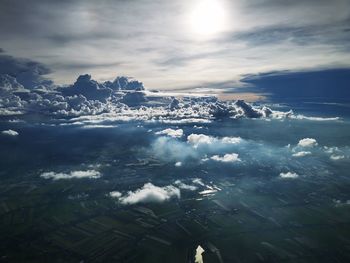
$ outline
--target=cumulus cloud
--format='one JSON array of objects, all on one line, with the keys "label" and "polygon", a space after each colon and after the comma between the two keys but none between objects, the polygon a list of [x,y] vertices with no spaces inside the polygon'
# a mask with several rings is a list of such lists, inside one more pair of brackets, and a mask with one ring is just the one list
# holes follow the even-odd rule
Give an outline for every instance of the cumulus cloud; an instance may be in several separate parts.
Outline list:
[{"label": "cumulus cloud", "polygon": [[[187,137],[187,141],[178,140],[177,138],[167,137],[160,137],[155,140],[152,144],[152,148],[153,153],[161,159],[167,162],[181,162],[182,165],[185,162],[197,162],[209,155],[210,156],[218,154],[224,154],[230,151],[235,151],[235,148],[239,148],[239,145],[243,146],[245,145],[244,140],[239,137],[220,137],[222,138],[201,134],[192,134]],[[234,157],[229,155],[224,159],[227,160]]]},{"label": "cumulus cloud", "polygon": [[[185,96],[181,98],[175,98],[167,93],[152,92],[146,90],[141,82],[127,77],[118,77],[113,81],[98,82],[88,74],[80,75],[73,85],[57,86],[43,77],[51,71],[40,63],[21,59],[17,59],[10,56],[0,55],[0,115],[7,115],[24,114],[33,112],[54,117],[82,117],[87,116],[91,119],[84,121],[102,122],[110,120],[119,121],[142,121],[174,124],[191,123],[210,123],[216,119],[261,118],[272,118],[276,119],[289,118],[299,118],[291,111],[287,112],[275,111],[263,105],[253,105],[242,100],[234,101],[220,101],[214,96],[203,95],[198,97],[190,96]],[[170,136],[180,136],[180,129],[172,131],[163,131]],[[200,136],[199,143],[203,143],[207,138]]]},{"label": "cumulus cloud", "polygon": [[125,205],[130,204],[128,205],[139,203],[161,203],[169,200],[172,198],[180,198],[180,189],[172,185],[161,187],[156,186],[151,183],[146,183],[143,187],[134,191],[129,191],[126,195],[119,197],[119,202]]},{"label": "cumulus cloud", "polygon": [[303,138],[305,139],[301,139],[298,143],[298,146],[303,147],[313,147],[318,145],[317,141],[315,139],[311,138]]},{"label": "cumulus cloud", "polygon": [[15,78],[17,82],[24,86],[25,88],[32,89],[36,87],[41,85],[48,86],[52,86],[53,82],[49,79],[42,77],[52,71],[49,68],[43,64],[38,62],[20,58],[16,58],[8,55],[0,55],[0,75],[8,75]]},{"label": "cumulus cloud", "polygon": [[304,157],[308,155],[311,155],[311,152],[309,151],[299,151],[301,152],[297,152],[291,155],[294,157]]},{"label": "cumulus cloud", "polygon": [[5,130],[1,132],[2,134],[10,136],[18,136],[19,134],[19,133],[13,130],[9,129],[10,130]]},{"label": "cumulus cloud", "polygon": [[194,147],[198,147],[198,145],[203,144],[211,144],[213,143],[215,139],[214,137],[202,134],[192,134],[187,137],[187,139],[188,143],[192,144]]},{"label": "cumulus cloud", "polygon": [[171,137],[178,138],[183,136],[183,130],[181,129],[176,129],[176,130],[169,128],[163,130],[155,133],[158,135],[167,135]]},{"label": "cumulus cloud", "polygon": [[73,85],[66,88],[61,88],[60,90],[63,94],[67,96],[82,95],[89,100],[95,100],[104,101],[111,96],[112,90],[100,84],[96,81],[92,79],[91,80],[91,75],[87,74],[83,75],[80,75],[77,79],[75,83]]},{"label": "cumulus cloud", "polygon": [[192,134],[187,137],[187,139],[188,143],[192,145],[196,148],[201,145],[217,143],[224,144],[237,144],[241,142],[243,140],[239,137],[224,137],[220,139],[216,138],[215,137],[202,134]]},{"label": "cumulus cloud", "polygon": [[181,167],[182,166],[182,162],[176,162],[175,165],[177,167]]},{"label": "cumulus cloud", "polygon": [[118,191],[113,191],[109,193],[110,197],[115,198],[120,198],[122,195],[122,193]]},{"label": "cumulus cloud", "polygon": [[178,188],[185,190],[193,191],[197,190],[197,187],[192,185],[189,185],[184,183],[180,180],[177,180],[174,182],[175,186],[176,184]]},{"label": "cumulus cloud", "polygon": [[43,173],[39,176],[45,179],[59,180],[72,179],[79,179],[83,178],[96,179],[101,177],[101,173],[99,171],[93,170],[87,170],[85,171],[80,170],[76,171],[72,171],[68,173],[64,173],[48,172]]},{"label": "cumulus cloud", "polygon": [[284,173],[282,172],[278,175],[282,178],[287,179],[294,179],[299,177],[300,176],[296,173],[290,172]]},{"label": "cumulus cloud", "polygon": [[232,154],[226,154],[223,156],[215,155],[209,158],[212,160],[220,162],[233,162],[242,161],[238,158],[238,154],[234,153],[230,153]]}]

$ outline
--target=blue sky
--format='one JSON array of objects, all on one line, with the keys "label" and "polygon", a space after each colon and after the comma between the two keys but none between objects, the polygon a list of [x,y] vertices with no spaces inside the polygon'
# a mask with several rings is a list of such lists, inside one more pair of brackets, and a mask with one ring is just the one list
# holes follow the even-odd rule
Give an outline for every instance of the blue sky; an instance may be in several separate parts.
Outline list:
[{"label": "blue sky", "polygon": [[26,58],[45,64],[51,71],[49,77],[59,84],[72,83],[79,74],[90,73],[97,80],[113,79],[117,75],[131,76],[143,81],[147,88],[175,90],[191,90],[195,88],[227,90],[244,85],[240,80],[248,74],[252,75],[261,73],[286,71],[291,72],[318,71],[335,68],[348,68],[350,64],[350,2],[346,0],[286,0],[282,1],[272,0],[235,1],[221,0],[175,0],[171,1],[159,0],[114,0],[88,1],[84,0],[68,1],[35,0],[31,1],[19,0],[0,0],[0,43],[5,55]]}]

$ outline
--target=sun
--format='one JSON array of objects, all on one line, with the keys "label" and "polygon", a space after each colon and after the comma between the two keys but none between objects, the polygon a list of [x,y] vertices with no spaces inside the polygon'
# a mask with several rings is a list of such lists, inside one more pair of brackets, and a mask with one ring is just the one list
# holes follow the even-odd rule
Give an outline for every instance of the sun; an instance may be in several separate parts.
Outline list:
[{"label": "sun", "polygon": [[199,35],[208,37],[218,33],[224,30],[226,26],[226,12],[223,4],[221,0],[200,0],[194,7],[190,15],[190,24],[191,28],[194,33]]}]

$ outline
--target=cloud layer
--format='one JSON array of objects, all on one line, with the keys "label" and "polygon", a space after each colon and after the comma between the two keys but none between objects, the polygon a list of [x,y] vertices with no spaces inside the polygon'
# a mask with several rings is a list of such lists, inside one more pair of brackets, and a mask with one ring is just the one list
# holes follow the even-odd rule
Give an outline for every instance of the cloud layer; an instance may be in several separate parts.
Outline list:
[{"label": "cloud layer", "polygon": [[230,83],[230,88],[237,86],[241,75],[282,70],[302,70],[314,68],[341,66],[349,66],[349,38],[348,33],[350,5],[348,0],[322,1],[284,1],[283,4],[274,0],[237,1],[219,0],[226,12],[227,22],[223,32],[209,38],[198,36],[191,28],[192,15],[201,1],[187,1],[183,0],[165,1],[156,0],[116,1],[104,0],[100,2],[78,0],[72,1],[35,0],[30,2],[19,0],[3,0],[0,5],[0,41],[4,49],[12,54],[42,61],[47,64],[56,72],[52,75],[59,84],[72,82],[78,74],[84,73],[88,69],[101,80],[110,79],[118,72],[144,80],[148,87],[160,89],[172,89],[200,87],[209,87],[213,90],[220,89],[220,83]]}]

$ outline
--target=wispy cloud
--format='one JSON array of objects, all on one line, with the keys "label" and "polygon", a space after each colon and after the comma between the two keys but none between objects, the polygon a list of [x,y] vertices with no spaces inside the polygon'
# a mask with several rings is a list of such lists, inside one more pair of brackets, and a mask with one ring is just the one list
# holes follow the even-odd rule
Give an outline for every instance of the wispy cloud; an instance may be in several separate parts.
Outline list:
[{"label": "wispy cloud", "polygon": [[[325,1],[282,1],[271,0],[239,1],[217,0],[225,6],[228,19],[224,31],[208,39],[202,39],[191,31],[190,23],[191,15],[198,2],[181,0],[171,1],[150,0],[120,1],[102,0],[98,4],[94,1],[51,1],[35,0],[30,2],[22,0],[5,0],[0,3],[0,40],[4,49],[14,55],[38,60],[45,63],[54,70],[53,79],[59,83],[68,83],[73,81],[78,74],[87,69],[100,80],[110,79],[117,74],[132,76],[143,80],[146,86],[158,89],[174,89],[198,87],[206,83],[228,83],[233,89],[244,74],[253,74],[269,71],[315,69],[322,67],[350,66],[349,41],[350,2],[345,0]],[[219,85],[212,85],[211,89],[216,89]]]}]

